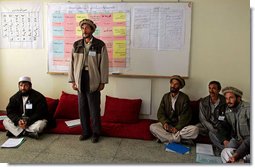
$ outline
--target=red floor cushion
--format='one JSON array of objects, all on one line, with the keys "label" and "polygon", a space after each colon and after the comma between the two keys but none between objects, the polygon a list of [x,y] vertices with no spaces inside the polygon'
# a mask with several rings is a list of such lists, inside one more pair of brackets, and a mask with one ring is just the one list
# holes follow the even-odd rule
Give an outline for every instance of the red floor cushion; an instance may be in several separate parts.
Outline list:
[{"label": "red floor cushion", "polygon": [[74,94],[70,94],[63,91],[62,92],[62,93],[58,103],[57,108],[55,112],[54,117],[56,119],[68,119],[70,120],[79,118],[78,105],[78,96]]},{"label": "red floor cushion", "polygon": [[[136,123],[128,124],[130,123],[114,123],[104,122],[103,116],[102,118],[102,131],[101,129],[102,136],[116,137],[125,138],[137,139],[150,140],[154,139],[154,136],[150,133],[149,126],[156,121],[153,120],[147,119],[141,119]],[[65,134],[75,134],[80,135],[82,131],[81,126],[69,127],[66,125],[65,121],[69,121],[65,119],[57,119],[56,121],[57,125],[56,127],[51,129],[47,131],[48,133]]]},{"label": "red floor cushion", "polygon": [[57,119],[56,122],[56,127],[54,128],[49,129],[47,132],[49,133],[64,134],[81,134],[82,130],[80,125],[73,127],[71,127],[71,128],[66,125],[65,121],[69,121],[66,119]]},{"label": "red floor cushion", "polygon": [[55,99],[48,97],[46,97],[46,100],[48,108],[49,115],[48,118],[53,118],[55,112],[58,105],[59,99]]},{"label": "red floor cushion", "polygon": [[197,100],[191,101],[190,100],[190,105],[192,112],[192,119],[190,124],[196,125],[195,124],[199,123],[199,107],[200,99]]},{"label": "red floor cushion", "polygon": [[115,123],[133,123],[138,122],[139,118],[139,116],[142,100],[140,99],[130,99],[118,98],[107,96],[106,95],[105,110],[104,115],[104,119],[106,122]]},{"label": "red floor cushion", "polygon": [[5,127],[3,125],[3,120],[0,120],[0,131],[5,131]]},{"label": "red floor cushion", "polygon": [[106,122],[104,121],[104,117],[102,117],[102,135],[106,136],[117,137],[126,138],[137,139],[150,140],[154,139],[154,137],[151,133],[149,129],[150,125],[155,122],[154,120],[146,119],[141,119],[136,123],[131,123],[133,124],[127,123],[112,123]]},{"label": "red floor cushion", "polygon": [[[4,126],[3,125],[3,120],[0,120],[0,131],[6,131]],[[5,116],[7,114],[0,114],[0,116]]]}]

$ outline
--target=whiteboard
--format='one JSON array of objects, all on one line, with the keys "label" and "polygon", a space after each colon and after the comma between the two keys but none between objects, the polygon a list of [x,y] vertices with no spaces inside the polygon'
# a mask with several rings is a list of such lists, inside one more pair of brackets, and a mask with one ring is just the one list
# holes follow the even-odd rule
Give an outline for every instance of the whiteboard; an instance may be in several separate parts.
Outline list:
[{"label": "whiteboard", "polygon": [[[124,21],[125,25],[118,26],[119,29],[115,30],[116,26],[112,24],[112,28],[107,27],[107,30],[112,29],[113,34],[106,43],[108,49],[109,59],[113,59],[113,62],[110,67],[110,73],[115,75],[130,76],[168,77],[176,74],[187,77],[189,76],[190,52],[191,24],[191,18],[192,2],[186,2],[184,3],[99,3],[49,3],[48,6],[48,46],[48,72],[59,73],[67,73],[68,69],[68,62],[72,52],[66,51],[70,54],[58,56],[55,58],[60,59],[65,58],[64,62],[65,64],[56,63],[54,56],[52,48],[57,48],[56,53],[61,53],[61,50],[65,51],[69,48],[70,51],[71,42],[52,42],[52,36],[54,36],[52,32],[52,15],[57,13],[72,14],[76,14],[76,20],[83,12],[85,17],[91,17],[97,19],[99,32],[103,32],[106,28],[102,28],[104,27],[101,15],[109,14],[116,20],[118,19]],[[124,36],[125,41],[121,43],[119,39],[123,40]],[[69,46],[65,48],[65,44],[69,44]],[[121,32],[123,36],[120,38]],[[115,35],[119,37],[115,38]]]}]

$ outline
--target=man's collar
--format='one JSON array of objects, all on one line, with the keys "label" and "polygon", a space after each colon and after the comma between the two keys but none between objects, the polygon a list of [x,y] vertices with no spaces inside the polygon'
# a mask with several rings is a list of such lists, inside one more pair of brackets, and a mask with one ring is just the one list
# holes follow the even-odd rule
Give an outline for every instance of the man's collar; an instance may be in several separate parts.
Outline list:
[{"label": "man's collar", "polygon": [[171,92],[170,94],[171,98],[177,98],[180,92],[179,92],[174,96],[172,96]]},{"label": "man's collar", "polygon": [[92,44],[93,38],[93,36],[92,36],[89,41],[90,42],[86,43],[86,39],[84,39],[84,41],[85,43],[83,44]]},{"label": "man's collar", "polygon": [[212,99],[210,95],[209,96],[210,99],[209,100],[211,104],[219,104],[220,100],[219,95],[215,103],[212,102]]}]

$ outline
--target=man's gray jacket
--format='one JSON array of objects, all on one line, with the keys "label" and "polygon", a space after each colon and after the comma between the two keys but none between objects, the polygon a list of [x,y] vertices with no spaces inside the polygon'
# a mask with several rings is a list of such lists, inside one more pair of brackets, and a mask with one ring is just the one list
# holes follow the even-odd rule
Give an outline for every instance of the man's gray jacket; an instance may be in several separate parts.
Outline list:
[{"label": "man's gray jacket", "polygon": [[[221,129],[218,135],[218,136],[222,143],[223,143],[224,140],[229,140],[232,138],[236,139],[240,144],[236,152],[240,154],[241,157],[249,153],[250,149],[250,107],[249,103],[243,101],[242,100],[236,108],[229,108],[227,107],[225,114],[226,115],[226,119],[225,123],[226,123],[230,126],[225,129]],[[226,136],[227,132],[231,132],[231,136]],[[226,129],[228,128],[230,128],[230,129]]]},{"label": "man's gray jacket", "polygon": [[217,132],[217,128],[220,122],[218,119],[220,115],[224,116],[225,114],[225,98],[224,96],[219,94],[219,97],[220,101],[216,108],[214,109],[213,118],[214,116],[214,121],[211,121],[211,114],[212,116],[211,109],[210,100],[210,96],[208,96],[200,100],[199,109],[199,119],[201,123],[207,130],[215,133]]},{"label": "man's gray jacket", "polygon": [[[90,47],[89,51],[97,52],[95,56],[88,56],[88,68],[89,76],[90,92],[95,92],[98,88],[100,83],[104,83],[104,84],[108,83],[109,67],[107,50],[106,46],[104,42],[94,37],[93,37],[91,46]],[[74,82],[77,86],[79,91],[81,91],[81,77],[83,68],[83,64],[85,57],[85,50],[84,39],[83,39],[76,41],[73,46],[72,54],[70,62],[68,77],[68,82],[70,83]]]}]

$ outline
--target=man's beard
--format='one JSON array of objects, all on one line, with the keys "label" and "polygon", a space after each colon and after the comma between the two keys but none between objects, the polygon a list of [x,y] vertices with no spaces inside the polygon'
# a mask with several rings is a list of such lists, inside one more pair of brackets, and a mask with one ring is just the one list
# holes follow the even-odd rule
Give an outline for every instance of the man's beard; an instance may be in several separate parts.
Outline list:
[{"label": "man's beard", "polygon": [[87,38],[91,38],[92,36],[92,34],[86,34],[84,32],[82,36],[84,36],[82,37],[86,39]]},{"label": "man's beard", "polygon": [[236,101],[234,102],[233,106],[229,106],[229,104],[233,105],[232,104],[230,103],[227,104],[229,108],[236,108],[239,104],[240,103]]},{"label": "man's beard", "polygon": [[209,92],[210,96],[212,97],[216,96],[216,93],[213,92]]},{"label": "man's beard", "polygon": [[30,92],[30,90],[26,91],[22,91],[24,92],[20,91],[22,96],[28,96]]},{"label": "man's beard", "polygon": [[170,92],[173,93],[178,93],[179,89],[178,89],[171,87],[170,88]]}]

